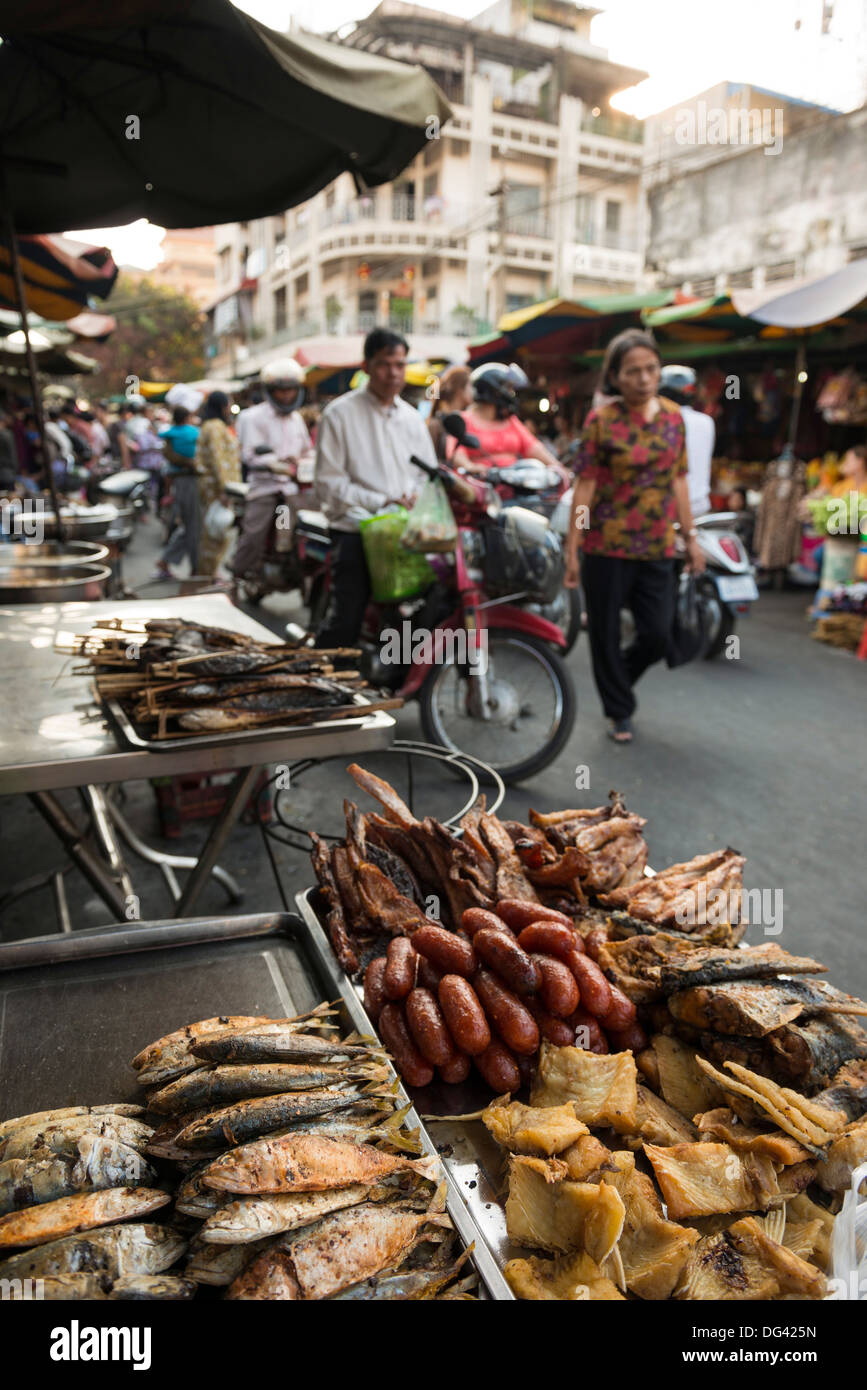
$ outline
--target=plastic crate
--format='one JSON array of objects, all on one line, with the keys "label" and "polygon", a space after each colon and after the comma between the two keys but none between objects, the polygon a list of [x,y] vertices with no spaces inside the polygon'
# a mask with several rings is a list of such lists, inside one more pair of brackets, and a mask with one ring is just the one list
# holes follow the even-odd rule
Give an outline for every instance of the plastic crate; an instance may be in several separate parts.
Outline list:
[{"label": "plastic crate", "polygon": [[[162,836],[166,838],[180,838],[187,823],[216,818],[224,807],[229,789],[236,775],[234,771],[198,775],[192,774],[151,779],[156,798]],[[259,776],[247,802],[241,818],[244,823],[254,824],[258,821],[270,822],[272,814],[272,798],[268,782],[267,770],[263,769]]]}]

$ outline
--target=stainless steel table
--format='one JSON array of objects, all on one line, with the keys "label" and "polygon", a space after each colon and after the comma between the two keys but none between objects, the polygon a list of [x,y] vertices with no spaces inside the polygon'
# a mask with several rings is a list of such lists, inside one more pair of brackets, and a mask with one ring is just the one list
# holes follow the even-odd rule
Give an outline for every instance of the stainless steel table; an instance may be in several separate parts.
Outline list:
[{"label": "stainless steel table", "polygon": [[[113,831],[115,826],[136,851],[160,865],[176,900],[177,916],[189,914],[246,802],[262,766],[301,758],[359,754],[391,744],[396,721],[383,710],[349,721],[333,721],[318,729],[225,733],[213,747],[184,747],[180,740],[161,752],[122,749],[84,677],[71,674],[72,659],[53,650],[60,633],[85,633],[97,620],[113,616],[144,621],[156,617],[176,617],[233,630],[271,644],[279,639],[232,604],[224,594],[182,598],[0,607],[0,794],[27,794],[64,844],[67,852],[119,918],[130,917],[127,905],[133,893]],[[142,845],[101,789],[122,781],[188,773],[210,773],[237,769],[225,804],[197,861],[166,855]],[[52,793],[71,786],[85,788],[90,812],[108,867],[82,840],[82,834]],[[60,875],[53,880],[61,922],[68,926]],[[182,894],[176,887],[175,867],[193,869]],[[222,881],[231,887],[233,882],[222,872]]]}]

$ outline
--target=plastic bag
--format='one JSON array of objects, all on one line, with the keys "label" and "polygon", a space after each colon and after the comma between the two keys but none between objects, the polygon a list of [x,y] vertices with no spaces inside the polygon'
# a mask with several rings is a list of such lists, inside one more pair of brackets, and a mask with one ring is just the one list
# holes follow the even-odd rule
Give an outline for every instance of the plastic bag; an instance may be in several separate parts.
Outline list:
[{"label": "plastic bag", "polygon": [[205,512],[203,519],[203,526],[206,533],[212,540],[219,541],[225,538],[235,519],[234,512],[219,499],[215,499],[210,504]]},{"label": "plastic bag", "polygon": [[704,611],[699,600],[695,577],[685,572],[681,577],[677,587],[673,623],[666,653],[666,662],[669,668],[674,668],[703,656],[707,645]]},{"label": "plastic bag", "polygon": [[420,553],[431,552],[442,552],[454,550],[457,540],[457,528],[446,491],[441,481],[436,478],[429,478],[425,482],[410,512],[401,543],[406,550]]},{"label": "plastic bag", "polygon": [[360,521],[360,532],[371,583],[372,598],[379,603],[396,602],[416,595],[432,584],[435,578],[433,570],[423,556],[406,550],[401,543],[409,515],[404,507]]}]

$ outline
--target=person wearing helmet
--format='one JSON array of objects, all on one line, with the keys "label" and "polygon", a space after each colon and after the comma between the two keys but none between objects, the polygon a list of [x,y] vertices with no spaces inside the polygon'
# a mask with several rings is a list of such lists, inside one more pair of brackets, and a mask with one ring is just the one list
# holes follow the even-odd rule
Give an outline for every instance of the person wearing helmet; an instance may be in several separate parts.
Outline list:
[{"label": "person wearing helmet", "polygon": [[694,408],[692,403],[696,395],[697,380],[695,371],[687,366],[670,364],[663,367],[660,374],[659,395],[674,401],[680,408],[684,421],[688,470],[688,483],[690,503],[693,518],[703,515],[711,511],[710,498],[711,467],[715,443],[715,424],[710,416]]},{"label": "person wearing helmet", "polygon": [[520,458],[532,458],[557,468],[557,459],[517,416],[519,393],[529,387],[528,377],[517,364],[492,363],[477,368],[469,379],[475,396],[472,406],[461,413],[467,425],[467,431],[479,439],[479,449],[462,448],[455,456],[455,461],[462,463],[472,471],[484,472],[490,466],[507,467]]},{"label": "person wearing helmet", "polygon": [[290,501],[298,496],[297,476],[299,465],[312,460],[313,451],[309,433],[300,412],[304,396],[304,370],[296,360],[289,358],[267,363],[259,377],[266,398],[241,413],[238,418],[238,435],[250,485],[245,502],[242,528],[232,565],[236,577],[256,581],[263,565],[265,548],[277,505],[283,500]]}]

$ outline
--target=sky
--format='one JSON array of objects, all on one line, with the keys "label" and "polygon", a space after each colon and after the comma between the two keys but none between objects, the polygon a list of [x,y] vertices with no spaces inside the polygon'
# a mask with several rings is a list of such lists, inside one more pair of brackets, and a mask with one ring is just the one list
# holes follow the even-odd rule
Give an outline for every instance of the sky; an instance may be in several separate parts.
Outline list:
[{"label": "sky", "polygon": [[[751,82],[771,90],[822,102],[833,99],[843,106],[855,104],[853,44],[832,36],[819,47],[811,39],[818,29],[821,0],[657,0],[595,0],[602,13],[593,20],[591,41],[608,50],[610,60],[649,72],[649,79],[617,101],[617,105],[641,117],[662,110],[723,80]],[[333,32],[370,12],[377,0],[236,0],[240,8],[271,27],[282,31],[292,22],[318,32]],[[161,259],[159,246],[163,231],[143,221],[118,229],[101,229],[73,233],[75,239],[109,246],[118,262],[150,269]],[[413,0],[416,4],[469,19],[485,7],[485,0]],[[837,21],[867,22],[865,0],[836,0]],[[860,54],[867,60],[867,45]]]}]

